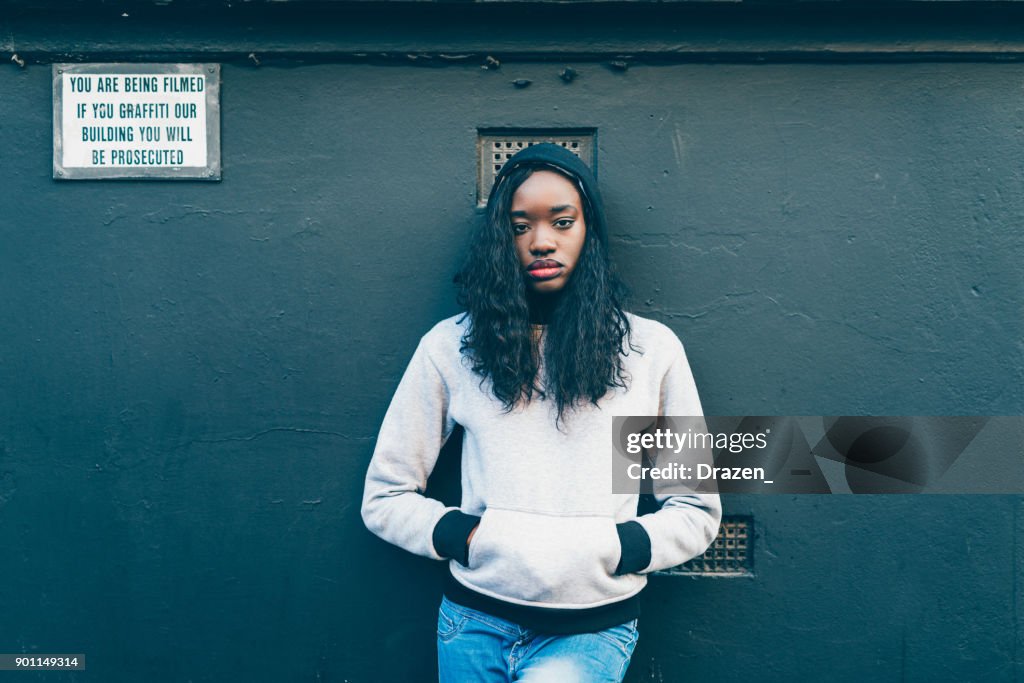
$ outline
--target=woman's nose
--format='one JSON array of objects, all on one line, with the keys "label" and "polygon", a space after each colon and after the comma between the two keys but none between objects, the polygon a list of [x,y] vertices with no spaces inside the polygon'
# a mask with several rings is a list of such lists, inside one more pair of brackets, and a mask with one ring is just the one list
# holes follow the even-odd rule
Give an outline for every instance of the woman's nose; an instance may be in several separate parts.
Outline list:
[{"label": "woman's nose", "polygon": [[555,250],[556,247],[553,230],[548,227],[538,226],[533,233],[533,239],[530,246],[532,253],[549,253]]}]

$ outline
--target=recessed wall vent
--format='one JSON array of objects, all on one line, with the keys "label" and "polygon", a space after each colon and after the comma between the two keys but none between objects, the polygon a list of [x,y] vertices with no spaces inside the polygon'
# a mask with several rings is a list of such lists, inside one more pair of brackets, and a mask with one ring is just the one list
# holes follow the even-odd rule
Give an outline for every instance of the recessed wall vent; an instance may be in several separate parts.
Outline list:
[{"label": "recessed wall vent", "polygon": [[594,129],[584,130],[577,129],[571,130],[496,130],[478,130],[478,206],[485,206],[496,175],[507,160],[524,147],[543,142],[549,142],[563,146],[579,156],[596,174],[595,155],[595,133]]},{"label": "recessed wall vent", "polygon": [[703,555],[679,566],[655,573],[662,575],[711,576],[752,576],[753,572],[752,562],[753,552],[753,519],[749,517],[729,517],[723,519],[719,535]]}]

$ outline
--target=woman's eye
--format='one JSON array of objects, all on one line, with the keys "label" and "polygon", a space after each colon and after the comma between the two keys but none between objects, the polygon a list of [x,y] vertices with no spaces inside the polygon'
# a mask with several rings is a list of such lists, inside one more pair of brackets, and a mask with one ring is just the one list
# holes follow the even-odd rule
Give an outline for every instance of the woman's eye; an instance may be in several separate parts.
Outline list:
[{"label": "woman's eye", "polygon": [[519,234],[523,234],[528,228],[528,226],[524,224],[514,224],[512,227],[514,233],[518,235]]},{"label": "woman's eye", "polygon": [[567,219],[561,219],[556,221],[555,225],[562,229],[567,229],[572,227],[574,223],[574,219],[565,218]]}]

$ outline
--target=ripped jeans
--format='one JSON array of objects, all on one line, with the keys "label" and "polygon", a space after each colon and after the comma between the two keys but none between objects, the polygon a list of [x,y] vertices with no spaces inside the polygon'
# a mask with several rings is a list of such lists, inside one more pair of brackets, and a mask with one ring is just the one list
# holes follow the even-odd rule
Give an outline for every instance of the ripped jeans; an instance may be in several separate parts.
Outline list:
[{"label": "ripped jeans", "polygon": [[638,638],[635,620],[597,632],[568,635],[553,635],[540,633],[517,624],[455,603],[444,597],[439,609],[437,634],[439,677],[441,683],[621,683]]}]

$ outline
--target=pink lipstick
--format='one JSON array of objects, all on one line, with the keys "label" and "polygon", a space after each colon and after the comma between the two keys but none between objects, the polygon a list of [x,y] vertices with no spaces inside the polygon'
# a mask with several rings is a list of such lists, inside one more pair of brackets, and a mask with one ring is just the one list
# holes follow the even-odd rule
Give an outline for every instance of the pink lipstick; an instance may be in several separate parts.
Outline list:
[{"label": "pink lipstick", "polygon": [[545,259],[532,262],[529,266],[527,270],[530,277],[536,280],[548,280],[558,276],[564,267],[561,263],[552,259]]}]

